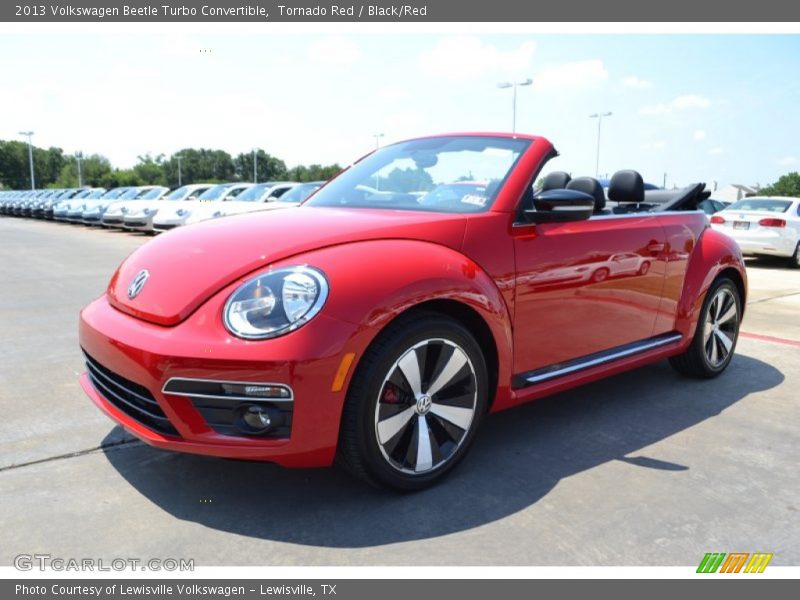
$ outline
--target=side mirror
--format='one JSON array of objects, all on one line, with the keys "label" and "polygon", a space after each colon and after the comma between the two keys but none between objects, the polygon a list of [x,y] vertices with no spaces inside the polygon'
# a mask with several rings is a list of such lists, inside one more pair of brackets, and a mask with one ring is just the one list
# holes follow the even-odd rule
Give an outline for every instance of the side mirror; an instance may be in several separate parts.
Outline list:
[{"label": "side mirror", "polygon": [[536,223],[554,223],[579,221],[589,219],[594,212],[595,202],[593,197],[588,194],[576,190],[564,189],[555,189],[538,193],[533,200],[534,210],[525,210],[525,215],[529,222]]}]

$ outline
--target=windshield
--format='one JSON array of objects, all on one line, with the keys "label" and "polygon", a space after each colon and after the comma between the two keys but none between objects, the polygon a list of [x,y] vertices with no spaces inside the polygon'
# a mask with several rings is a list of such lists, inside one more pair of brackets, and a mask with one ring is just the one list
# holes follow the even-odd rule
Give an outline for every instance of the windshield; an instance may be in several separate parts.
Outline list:
[{"label": "windshield", "polygon": [[741,200],[734,203],[725,209],[728,211],[736,210],[743,211],[762,211],[780,213],[786,212],[791,205],[791,201],[785,200],[761,199],[751,198]]},{"label": "windshield", "polygon": [[135,188],[131,188],[118,197],[121,200],[128,200],[137,199],[142,190]]},{"label": "windshield", "polygon": [[[375,152],[340,175],[314,195],[307,204],[311,206],[337,206],[415,210],[455,213],[483,212],[489,208],[506,177],[520,156],[532,141],[500,137],[466,136],[448,136],[413,140],[388,146]],[[439,192],[442,186],[451,187],[461,182],[482,183],[482,191],[463,189],[464,194]]]},{"label": "windshield", "polygon": [[190,186],[182,186],[182,187],[175,189],[164,198],[165,200],[170,201],[182,200],[188,196],[193,188]]},{"label": "windshield", "polygon": [[203,201],[211,201],[220,199],[224,194],[226,190],[230,187],[228,183],[223,185],[218,185],[210,188],[201,194],[198,198],[198,200]]},{"label": "windshield", "polygon": [[154,188],[143,195],[140,199],[145,200],[151,200],[158,199],[163,193],[163,188]]},{"label": "windshield", "polygon": [[117,188],[110,190],[104,194],[101,198],[106,199],[116,199],[127,192],[131,188]]},{"label": "windshield", "polygon": [[300,184],[289,190],[278,199],[279,202],[302,202],[307,198],[315,191],[320,188],[323,182],[314,182],[312,183]]},{"label": "windshield", "polygon": [[86,196],[86,199],[96,199],[101,198],[107,193],[103,190],[95,190]]},{"label": "windshield", "polygon": [[274,183],[270,182],[255,185],[247,189],[236,197],[236,201],[241,201],[256,202],[261,201],[263,196],[274,186]]}]

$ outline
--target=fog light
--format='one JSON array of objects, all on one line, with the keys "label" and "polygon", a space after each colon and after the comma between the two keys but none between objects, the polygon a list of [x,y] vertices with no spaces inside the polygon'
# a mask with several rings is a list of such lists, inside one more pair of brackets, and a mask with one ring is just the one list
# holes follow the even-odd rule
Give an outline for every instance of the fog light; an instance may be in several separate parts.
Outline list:
[{"label": "fog light", "polygon": [[265,407],[254,405],[252,405],[247,407],[243,415],[243,420],[247,425],[255,430],[264,431],[273,425],[268,411]]}]

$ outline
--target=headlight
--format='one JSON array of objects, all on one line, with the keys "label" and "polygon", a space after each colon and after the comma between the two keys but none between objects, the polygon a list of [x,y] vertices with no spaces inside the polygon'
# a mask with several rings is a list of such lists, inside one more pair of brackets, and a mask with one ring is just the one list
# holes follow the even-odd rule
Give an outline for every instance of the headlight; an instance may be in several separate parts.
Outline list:
[{"label": "headlight", "polygon": [[300,266],[274,270],[254,278],[240,286],[227,300],[224,310],[224,322],[227,329],[238,337],[248,339],[265,339],[277,337],[296,330],[310,320],[321,310],[328,296],[328,283],[323,273],[311,267]]},{"label": "headlight", "polygon": [[187,216],[191,215],[191,211],[187,209],[179,209],[176,211],[176,215],[180,217]]}]

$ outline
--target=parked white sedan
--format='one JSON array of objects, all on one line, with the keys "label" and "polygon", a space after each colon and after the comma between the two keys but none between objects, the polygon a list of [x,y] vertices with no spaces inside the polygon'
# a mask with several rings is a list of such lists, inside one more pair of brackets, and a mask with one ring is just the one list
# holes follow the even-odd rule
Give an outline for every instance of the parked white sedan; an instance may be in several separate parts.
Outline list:
[{"label": "parked white sedan", "polygon": [[790,258],[791,267],[800,268],[800,198],[784,197],[752,197],[740,200],[711,217],[710,221],[713,228],[728,235],[737,241],[744,255],[764,255]]}]

